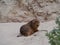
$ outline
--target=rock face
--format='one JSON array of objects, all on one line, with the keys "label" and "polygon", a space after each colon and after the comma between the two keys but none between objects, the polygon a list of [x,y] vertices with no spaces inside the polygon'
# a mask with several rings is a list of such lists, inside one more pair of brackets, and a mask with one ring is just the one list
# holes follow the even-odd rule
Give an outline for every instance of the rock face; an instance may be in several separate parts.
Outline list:
[{"label": "rock face", "polygon": [[0,22],[20,22],[29,21],[35,18],[37,18],[42,21],[44,21],[47,20],[45,21],[55,19],[56,17],[60,15],[60,0],[0,0]]}]

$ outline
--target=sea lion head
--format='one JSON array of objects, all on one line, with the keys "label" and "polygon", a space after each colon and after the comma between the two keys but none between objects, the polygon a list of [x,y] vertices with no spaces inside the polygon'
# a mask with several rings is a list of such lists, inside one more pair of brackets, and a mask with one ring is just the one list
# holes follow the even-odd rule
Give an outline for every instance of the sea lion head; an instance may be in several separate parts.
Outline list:
[{"label": "sea lion head", "polygon": [[39,25],[39,20],[35,19],[33,19],[33,20],[29,22],[31,27],[34,29],[37,29]]}]

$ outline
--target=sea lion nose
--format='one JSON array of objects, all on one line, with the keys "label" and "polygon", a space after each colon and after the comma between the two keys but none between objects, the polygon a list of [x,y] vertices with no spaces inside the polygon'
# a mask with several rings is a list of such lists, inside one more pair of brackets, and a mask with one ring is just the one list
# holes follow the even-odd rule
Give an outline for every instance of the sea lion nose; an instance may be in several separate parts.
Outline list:
[{"label": "sea lion nose", "polygon": [[39,26],[38,24],[37,26]]}]

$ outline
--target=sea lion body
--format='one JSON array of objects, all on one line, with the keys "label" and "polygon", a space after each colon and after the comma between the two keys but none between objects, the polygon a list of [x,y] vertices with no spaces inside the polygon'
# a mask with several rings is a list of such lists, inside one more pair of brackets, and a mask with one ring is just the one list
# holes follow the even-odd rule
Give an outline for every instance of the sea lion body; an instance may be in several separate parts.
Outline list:
[{"label": "sea lion body", "polygon": [[25,36],[28,36],[34,33],[34,32],[31,27],[27,24],[25,25],[23,25],[20,29],[20,33]]},{"label": "sea lion body", "polygon": [[[38,29],[37,29],[39,25],[39,21],[37,19],[33,19],[33,20],[22,26],[21,26],[20,30],[20,34],[25,36],[29,36],[38,31]],[[19,37],[19,36],[18,35],[18,37]]]}]

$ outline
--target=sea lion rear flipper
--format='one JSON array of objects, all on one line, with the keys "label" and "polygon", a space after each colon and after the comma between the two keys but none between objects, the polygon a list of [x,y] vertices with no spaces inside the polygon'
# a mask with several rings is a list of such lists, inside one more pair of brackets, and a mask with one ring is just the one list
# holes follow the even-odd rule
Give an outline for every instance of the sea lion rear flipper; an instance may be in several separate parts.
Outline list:
[{"label": "sea lion rear flipper", "polygon": [[18,35],[17,36],[17,37],[21,37],[23,35],[20,34]]}]

